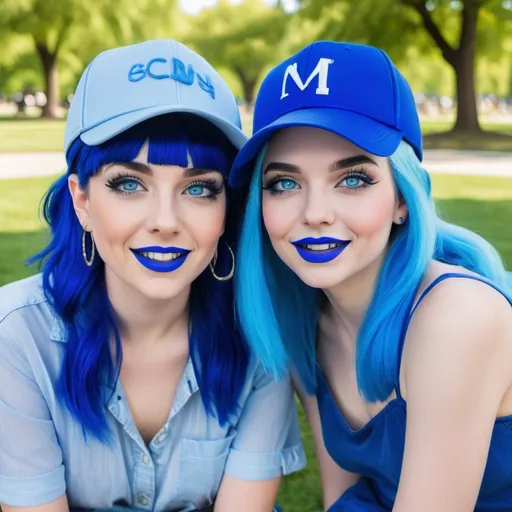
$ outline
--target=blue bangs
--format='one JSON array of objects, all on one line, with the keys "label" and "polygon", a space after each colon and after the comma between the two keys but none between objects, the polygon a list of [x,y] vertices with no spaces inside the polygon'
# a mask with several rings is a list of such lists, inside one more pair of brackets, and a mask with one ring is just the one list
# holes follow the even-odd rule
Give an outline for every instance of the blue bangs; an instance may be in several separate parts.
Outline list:
[{"label": "blue bangs", "polygon": [[[50,188],[44,200],[43,211],[52,233],[50,244],[30,261],[40,261],[43,266],[43,285],[46,296],[65,327],[67,340],[57,390],[60,400],[82,427],[85,436],[89,434],[103,442],[109,442],[110,432],[105,411],[105,385],[114,390],[122,361],[121,342],[115,316],[106,291],[103,260],[96,254],[92,267],[87,267],[82,254],[82,228],[77,218],[68,188],[68,175],[76,173],[82,188],[86,189],[89,179],[105,164],[133,161],[144,146],[148,144],[148,159],[151,164],[189,167],[189,157],[194,167],[216,170],[226,176],[237,151],[223,133],[207,121],[188,114],[168,114],[145,121],[99,146],[88,146],[77,137],[68,151],[68,174],[59,178]],[[192,283],[189,312],[191,326],[190,339],[190,352],[205,410],[223,425],[238,411],[238,399],[245,382],[249,353],[244,340],[237,329],[234,315],[232,282],[217,282],[208,268]],[[228,275],[232,262],[224,243],[229,243],[236,255],[238,226],[243,202],[242,196],[232,194],[227,190],[229,200],[224,233],[219,243],[216,271],[221,275]],[[115,340],[117,360],[112,359],[111,342]]]},{"label": "blue bangs", "polygon": [[97,146],[87,146],[78,137],[70,147],[67,158],[69,172],[77,172],[81,187],[84,188],[90,177],[97,173],[102,166],[113,163],[133,161],[139,154],[147,142],[148,146],[148,163],[156,165],[173,165],[187,168],[191,162],[194,167],[216,170],[227,176],[237,151],[221,130],[204,119],[188,114],[175,113],[159,116],[138,124],[108,141]]}]

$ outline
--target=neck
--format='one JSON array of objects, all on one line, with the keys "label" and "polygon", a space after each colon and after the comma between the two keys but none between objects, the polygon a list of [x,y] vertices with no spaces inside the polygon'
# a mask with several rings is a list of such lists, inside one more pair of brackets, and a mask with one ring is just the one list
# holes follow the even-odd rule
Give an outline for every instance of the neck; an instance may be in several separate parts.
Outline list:
[{"label": "neck", "polygon": [[[325,309],[325,313],[329,319],[329,323],[337,334],[334,339],[341,340],[349,340],[352,345],[354,344],[374,294],[375,285],[384,259],[384,253],[377,260],[359,272],[335,287],[324,290],[324,292],[329,301]],[[345,335],[339,336],[340,332]]]},{"label": "neck", "polygon": [[190,292],[190,286],[181,291],[178,295],[170,299],[155,299],[149,298],[125,283],[120,281],[117,277],[107,270],[105,274],[107,293],[114,312],[119,329],[123,345],[145,347],[157,345],[170,339],[188,339],[188,311]]}]

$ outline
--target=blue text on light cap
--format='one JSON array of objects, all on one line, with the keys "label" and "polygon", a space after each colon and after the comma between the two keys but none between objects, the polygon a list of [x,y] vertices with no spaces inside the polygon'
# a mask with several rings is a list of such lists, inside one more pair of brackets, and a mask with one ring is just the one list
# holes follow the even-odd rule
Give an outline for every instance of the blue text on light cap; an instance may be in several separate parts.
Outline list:
[{"label": "blue text on light cap", "polygon": [[241,128],[240,115],[236,101],[227,84],[206,60],[184,45],[176,41],[161,39],[113,49],[102,52],[90,63],[81,77],[69,110],[64,139],[65,154],[74,140],[79,136],[87,145],[99,145],[144,120],[163,114],[175,112],[195,114],[209,121],[220,129],[238,149],[247,139]]}]

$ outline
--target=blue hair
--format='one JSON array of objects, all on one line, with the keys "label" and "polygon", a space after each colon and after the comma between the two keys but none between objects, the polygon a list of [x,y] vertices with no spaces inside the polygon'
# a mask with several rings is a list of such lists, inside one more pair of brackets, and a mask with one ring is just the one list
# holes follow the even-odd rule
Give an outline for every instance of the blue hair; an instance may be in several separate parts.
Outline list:
[{"label": "blue hair", "polygon": [[[77,137],[67,154],[68,174],[61,177],[49,188],[43,203],[44,217],[50,226],[52,237],[48,246],[30,261],[41,261],[43,268],[43,286],[47,297],[66,329],[67,339],[61,372],[57,388],[59,398],[83,428],[84,435],[89,434],[103,442],[109,442],[110,433],[105,415],[105,397],[101,387],[106,381],[114,390],[122,360],[121,340],[105,285],[103,261],[97,256],[91,267],[86,266],[82,254],[81,244],[82,228],[76,216],[68,186],[68,175],[76,172],[81,188],[86,189],[89,180],[105,164],[131,161],[137,157],[144,145],[148,143],[148,162],[153,164],[188,166],[188,154],[196,166],[215,169],[227,175],[237,151],[221,131],[207,121],[195,116],[175,113],[152,118],[97,146],[88,146]],[[192,283],[189,310],[191,330],[189,340],[191,357],[205,410],[224,425],[237,410],[239,398],[245,379],[249,356],[248,346],[236,326],[233,304],[233,286],[229,281],[217,282],[208,268]],[[223,239],[236,251],[239,213],[228,211]],[[228,274],[232,261],[220,241],[216,272],[221,275]],[[229,210],[240,210],[242,206],[239,199],[230,195]],[[116,362],[112,359],[110,343],[113,338],[116,344]]]},{"label": "blue hair", "polygon": [[[469,230],[445,222],[438,217],[431,195],[431,185],[429,175],[421,166],[412,148],[404,141],[389,159],[397,192],[407,205],[408,215],[405,224],[393,228],[387,253],[377,279],[375,290],[356,342],[356,372],[359,390],[369,402],[385,401],[394,389],[399,368],[399,345],[403,335],[402,328],[408,316],[416,294],[430,261],[435,260],[464,267],[489,279],[504,289],[508,289],[507,275],[499,255],[489,243]],[[320,309],[325,298],[322,292],[306,285],[282,262],[273,249],[263,226],[261,208],[261,186],[264,149],[257,160],[252,178],[240,242],[238,274],[236,281],[238,316],[249,343],[262,360],[264,365],[277,376],[281,376],[289,364],[297,374],[306,392],[313,394],[316,389],[316,334]]]}]

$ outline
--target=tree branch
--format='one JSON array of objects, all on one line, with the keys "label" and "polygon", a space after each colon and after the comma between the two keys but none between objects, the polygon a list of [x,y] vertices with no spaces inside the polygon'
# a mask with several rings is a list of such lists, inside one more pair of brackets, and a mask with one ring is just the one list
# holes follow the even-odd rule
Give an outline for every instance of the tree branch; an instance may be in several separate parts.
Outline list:
[{"label": "tree branch", "polygon": [[404,4],[409,6],[416,10],[422,19],[424,27],[430,35],[441,51],[446,61],[453,67],[455,66],[456,58],[456,51],[446,40],[427,9],[424,0],[401,0]]}]

